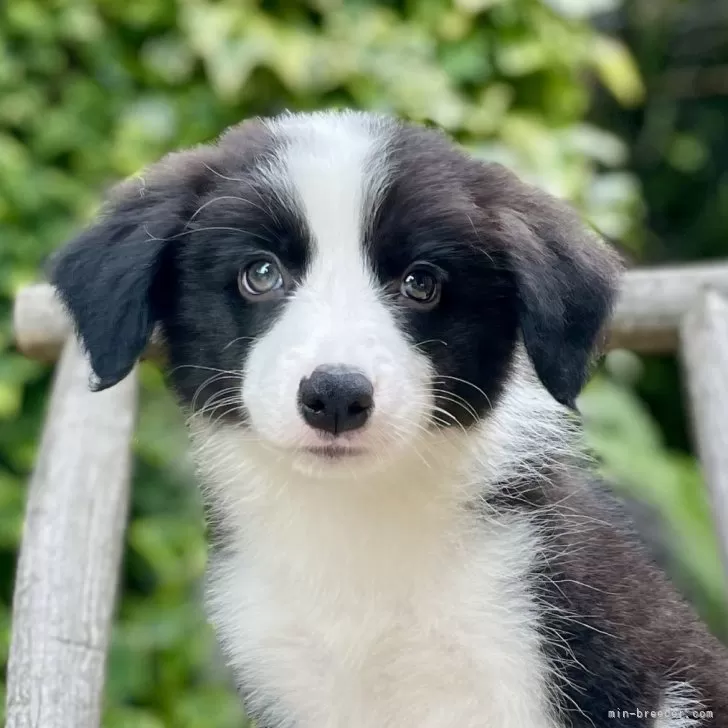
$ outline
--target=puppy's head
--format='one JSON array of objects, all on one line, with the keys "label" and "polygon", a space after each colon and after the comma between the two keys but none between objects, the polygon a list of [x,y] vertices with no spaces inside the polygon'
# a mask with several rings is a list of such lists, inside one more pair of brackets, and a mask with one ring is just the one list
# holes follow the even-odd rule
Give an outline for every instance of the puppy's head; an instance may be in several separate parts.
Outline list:
[{"label": "puppy's head", "polygon": [[568,207],[517,180],[505,169],[471,159],[439,133],[368,114],[333,113],[248,122],[227,132],[216,144],[172,155],[149,169],[145,177],[119,186],[100,220],[64,249],[55,260],[51,278],[76,323],[101,389],[115,384],[129,372],[156,326],[162,331],[168,350],[171,380],[181,399],[202,421],[273,451],[272,459],[300,469],[331,469],[341,462],[382,463],[435,432],[467,431],[492,413],[508,384],[515,351],[521,340],[541,383],[559,403],[571,406],[584,383],[596,339],[612,304],[617,266],[611,253],[588,233]]}]

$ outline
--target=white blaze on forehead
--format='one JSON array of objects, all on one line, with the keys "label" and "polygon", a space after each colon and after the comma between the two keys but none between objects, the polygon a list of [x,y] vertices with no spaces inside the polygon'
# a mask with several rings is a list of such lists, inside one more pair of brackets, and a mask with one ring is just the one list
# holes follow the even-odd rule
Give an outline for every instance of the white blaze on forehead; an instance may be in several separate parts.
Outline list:
[{"label": "white blaze on forehead", "polygon": [[328,267],[345,265],[361,267],[365,262],[362,246],[367,221],[387,181],[388,172],[385,146],[389,135],[388,122],[361,113],[323,113],[303,116],[291,115],[282,117],[271,123],[271,130],[280,137],[282,144],[278,157],[280,180],[306,222],[313,247],[313,268],[320,261]]},{"label": "white blaze on forehead", "polygon": [[[297,350],[302,369],[298,376],[308,376],[312,368],[322,364],[343,364],[360,369],[371,378],[375,377],[377,348],[386,348],[391,357],[406,341],[381,299],[381,289],[364,249],[367,228],[388,178],[386,145],[391,132],[391,121],[356,113],[322,113],[311,116],[284,116],[271,123],[271,129],[280,142],[276,159],[268,173],[270,182],[277,188],[279,199],[292,207],[305,222],[310,246],[309,265],[303,280],[280,323],[278,344]],[[297,345],[301,332],[305,332],[305,341]]]}]

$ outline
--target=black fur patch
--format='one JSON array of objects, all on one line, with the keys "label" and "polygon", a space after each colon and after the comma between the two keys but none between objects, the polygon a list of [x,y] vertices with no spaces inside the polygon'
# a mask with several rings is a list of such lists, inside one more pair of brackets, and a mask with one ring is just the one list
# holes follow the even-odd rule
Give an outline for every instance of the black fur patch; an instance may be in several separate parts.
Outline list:
[{"label": "black fur patch", "polygon": [[497,165],[485,165],[470,158],[439,132],[408,125],[398,125],[387,147],[393,172],[391,181],[370,227],[368,246],[376,269],[383,283],[400,276],[410,263],[421,260],[437,264],[449,274],[439,306],[426,313],[408,311],[401,314],[412,339],[431,358],[436,375],[434,386],[442,393],[436,404],[466,427],[496,404],[506,378],[516,343],[521,336],[541,381],[558,401],[571,407],[585,382],[600,331],[613,305],[618,266],[615,256],[590,233],[567,205],[519,181],[512,173]]},{"label": "black fur patch", "polygon": [[653,561],[632,526],[628,511],[603,484],[594,482],[589,474],[577,467],[569,472],[543,470],[540,478],[511,482],[487,500],[489,508],[502,512],[515,511],[529,516],[541,531],[544,547],[536,560],[532,580],[533,595],[540,606],[543,649],[551,667],[551,693],[566,728],[652,727],[656,719],[650,714],[664,708],[665,689],[676,681],[688,681],[715,717],[703,725],[728,727],[728,693],[724,676],[728,675],[728,658],[723,647],[704,628]]},{"label": "black fur patch", "polygon": [[242,406],[232,391],[239,387],[241,369],[251,342],[273,323],[281,302],[246,305],[236,288],[239,270],[261,251],[274,253],[298,279],[306,268],[309,244],[305,221],[297,218],[290,207],[280,206],[255,174],[275,150],[278,141],[260,124],[252,121],[226,134],[218,144],[171,155],[150,169],[144,179],[130,181],[117,188],[100,221],[72,241],[52,262],[51,279],[72,315],[98,378],[97,390],[115,384],[128,373],[146,345],[155,325],[160,326],[166,342],[171,382],[185,404],[206,409],[210,417],[245,418]]},{"label": "black fur patch", "polygon": [[401,127],[390,146],[394,174],[371,225],[368,248],[375,270],[383,285],[400,278],[411,264],[422,261],[435,265],[447,273],[439,304],[432,311],[420,311],[400,305],[398,317],[414,344],[431,359],[434,373],[433,388],[437,394],[435,420],[444,424],[470,425],[494,407],[506,380],[518,337],[518,301],[514,278],[504,251],[484,239],[481,211],[475,207],[469,185],[474,183],[467,161],[442,135],[410,127]]}]

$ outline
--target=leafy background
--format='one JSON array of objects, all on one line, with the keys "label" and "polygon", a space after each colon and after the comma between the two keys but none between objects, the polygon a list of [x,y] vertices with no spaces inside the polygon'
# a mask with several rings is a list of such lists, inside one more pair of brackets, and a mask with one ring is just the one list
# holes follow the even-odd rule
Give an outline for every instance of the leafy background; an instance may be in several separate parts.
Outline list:
[{"label": "leafy background", "polygon": [[[350,106],[383,110],[444,127],[479,156],[503,161],[558,195],[569,199],[635,263],[719,257],[728,253],[728,8],[719,0],[305,0],[6,0],[0,9],[0,665],[7,659],[13,573],[21,529],[25,485],[35,457],[51,375],[48,367],[26,360],[13,349],[10,317],[13,295],[21,285],[37,279],[44,258],[94,214],[102,194],[110,185],[175,147],[206,141],[244,117],[292,109]],[[185,455],[183,424],[157,370],[143,365],[143,407],[138,430],[132,515],[127,537],[122,592],[111,652],[104,725],[113,728],[192,728],[241,726],[241,714],[198,602],[206,555],[201,509]],[[581,399],[589,440],[617,485],[644,504],[648,526],[658,525],[658,546],[678,581],[717,633],[725,638],[728,613],[707,497],[691,448],[677,364],[672,358],[639,358],[627,352],[612,353]]]}]

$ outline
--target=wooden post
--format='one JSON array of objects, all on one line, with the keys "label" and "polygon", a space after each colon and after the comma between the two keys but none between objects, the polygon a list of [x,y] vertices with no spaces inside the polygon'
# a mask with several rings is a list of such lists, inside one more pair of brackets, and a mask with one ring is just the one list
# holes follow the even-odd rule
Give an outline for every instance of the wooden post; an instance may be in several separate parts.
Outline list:
[{"label": "wooden post", "polygon": [[89,367],[73,336],[66,342],[57,372],[36,468],[30,483],[14,596],[12,636],[7,683],[7,728],[97,728],[100,724],[106,658],[126,519],[131,460],[130,452],[135,416],[137,392],[136,371],[114,388],[95,394],[88,389]]},{"label": "wooden post", "polygon": [[685,371],[697,449],[712,500],[713,511],[725,566],[725,573],[728,574],[728,299],[714,291],[707,291],[685,317],[681,330],[681,343],[680,352]]}]

